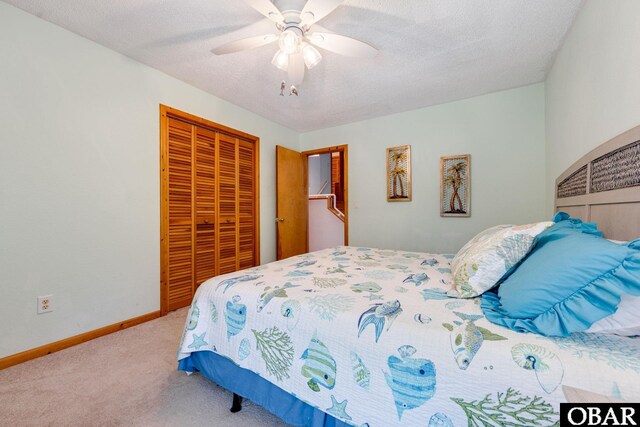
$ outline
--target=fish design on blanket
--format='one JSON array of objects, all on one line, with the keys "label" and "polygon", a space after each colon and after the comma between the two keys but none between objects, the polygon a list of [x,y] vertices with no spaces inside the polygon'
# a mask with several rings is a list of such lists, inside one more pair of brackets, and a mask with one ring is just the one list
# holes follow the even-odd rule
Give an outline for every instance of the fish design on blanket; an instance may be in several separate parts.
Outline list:
[{"label": "fish design on blanket", "polygon": [[373,304],[369,309],[362,313],[358,321],[358,328],[359,326],[358,337],[359,337],[368,325],[373,324],[375,329],[375,341],[378,342],[386,323],[387,325],[386,330],[388,331],[396,317],[402,313],[401,303],[398,300]]},{"label": "fish design on blanket", "polygon": [[439,261],[434,258],[430,258],[422,261],[420,265],[423,266],[427,266],[432,267],[439,264]]},{"label": "fish design on blanket", "polygon": [[393,270],[398,270],[401,272],[407,272],[404,270],[408,270],[409,268],[408,266],[401,264],[390,264],[392,265],[387,265],[386,268]]},{"label": "fish design on blanket", "polygon": [[430,279],[426,273],[419,273],[415,274],[411,274],[406,278],[403,281],[403,283],[412,283],[416,285],[414,286],[419,286],[423,284],[423,282],[428,281]]},{"label": "fish design on blanket", "polygon": [[353,378],[357,385],[363,388],[368,389],[369,387],[371,374],[369,369],[365,366],[358,354],[352,351],[350,355],[352,366]]},{"label": "fish design on blanket", "polygon": [[449,268],[446,268],[442,267],[444,268],[437,268],[437,270],[439,273],[446,274],[451,274],[452,272],[453,271]]},{"label": "fish design on blanket", "polygon": [[317,263],[317,260],[304,260],[292,265],[297,269],[298,269],[306,267],[313,265]]},{"label": "fish design on blanket", "polygon": [[406,253],[402,255],[404,258],[413,259],[417,259],[421,258],[421,254],[415,253]]},{"label": "fish design on blanket", "polygon": [[445,307],[450,310],[454,310],[464,306],[466,303],[466,301],[456,300],[452,301],[451,301],[445,304]]},{"label": "fish design on blanket", "polygon": [[436,372],[435,365],[431,360],[411,357],[417,352],[415,348],[406,344],[398,349],[401,358],[394,356],[389,356],[387,363],[390,372],[383,372],[387,384],[391,390],[398,415],[400,421],[404,411],[416,408],[422,405],[434,396],[436,389]]},{"label": "fish design on blanket", "polygon": [[337,368],[335,359],[331,355],[329,350],[323,342],[318,339],[317,335],[317,331],[315,331],[307,349],[306,348],[301,357],[304,361],[301,371],[304,378],[310,378],[307,384],[312,391],[320,392],[319,384],[330,390],[334,388]]},{"label": "fish design on blanket", "polygon": [[375,293],[379,292],[382,288],[378,283],[374,282],[363,282],[361,283],[357,283],[350,286],[350,288],[353,292],[360,293],[367,292],[371,293]]},{"label": "fish design on blanket", "polygon": [[295,285],[287,281],[282,287],[277,286],[273,289],[268,285],[258,299],[257,304],[257,311],[261,312],[268,303],[274,298],[285,298],[288,296],[286,290],[287,289],[302,286],[300,285]]},{"label": "fish design on blanket", "polygon": [[485,317],[481,315],[470,315],[457,312],[453,313],[461,319],[461,321],[453,321],[454,325],[445,322],[443,326],[451,332],[450,337],[450,343],[456,363],[461,370],[466,370],[483,344],[484,340],[493,341],[506,340],[507,338],[493,333],[486,329],[475,325],[475,321]]},{"label": "fish design on blanket", "polygon": [[346,273],[346,271],[344,269],[348,267],[348,265],[343,265],[339,263],[338,266],[334,267],[327,267],[326,272],[326,274],[333,274],[342,273]]},{"label": "fish design on blanket", "polygon": [[226,291],[238,283],[242,282],[246,282],[256,280],[264,276],[262,275],[256,275],[247,274],[239,276],[223,280],[216,287],[216,292],[220,287],[225,286],[223,293],[226,293]]},{"label": "fish design on blanket", "polygon": [[240,297],[236,295],[233,297],[232,301],[227,301],[226,306],[225,319],[227,327],[227,335],[229,341],[232,336],[237,335],[245,327],[247,310],[246,309],[246,305],[240,303]]},{"label": "fish design on blanket", "polygon": [[197,300],[194,300],[191,308],[191,312],[189,321],[186,329],[189,330],[193,330],[197,327],[200,311],[197,305]]},{"label": "fish design on blanket", "polygon": [[551,394],[561,384],[564,374],[564,370],[561,362],[557,355],[544,347],[538,345],[522,343],[513,346],[511,351],[514,362],[523,369],[534,371],[537,379],[540,385],[546,393]]},{"label": "fish design on blanket", "polygon": [[309,271],[299,270],[294,270],[289,272],[284,276],[287,277],[305,277],[310,275],[313,274],[313,273]]},{"label": "fish design on blanket", "polygon": [[423,297],[425,301],[430,300],[446,300],[450,298],[447,294],[447,291],[439,289],[428,288],[424,288],[420,292]]},{"label": "fish design on blanket", "polygon": [[422,324],[428,324],[432,321],[431,317],[421,313],[418,313],[414,315],[414,319],[417,323]]},{"label": "fish design on blanket", "polygon": [[210,313],[211,321],[215,323],[217,323],[218,319],[218,311],[216,306],[215,303],[211,302],[210,303]]},{"label": "fish design on blanket", "polygon": [[346,253],[346,251],[341,250],[337,250],[330,254],[334,257],[336,257],[347,254]]}]

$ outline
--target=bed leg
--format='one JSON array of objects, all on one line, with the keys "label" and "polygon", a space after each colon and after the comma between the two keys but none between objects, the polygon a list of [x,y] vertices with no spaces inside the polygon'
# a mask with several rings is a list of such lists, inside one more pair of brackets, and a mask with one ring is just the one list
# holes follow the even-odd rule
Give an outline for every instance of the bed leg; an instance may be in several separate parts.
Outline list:
[{"label": "bed leg", "polygon": [[238,412],[242,409],[241,405],[243,397],[238,395],[234,393],[233,392],[233,396],[232,407],[230,408],[230,412],[234,413]]}]

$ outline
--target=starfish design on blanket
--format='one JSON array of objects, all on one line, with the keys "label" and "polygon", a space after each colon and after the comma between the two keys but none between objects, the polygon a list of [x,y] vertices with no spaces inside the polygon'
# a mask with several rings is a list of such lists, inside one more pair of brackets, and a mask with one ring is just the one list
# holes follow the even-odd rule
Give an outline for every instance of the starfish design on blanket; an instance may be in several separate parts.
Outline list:
[{"label": "starfish design on blanket", "polygon": [[346,399],[339,403],[336,399],[334,395],[331,395],[332,405],[331,407],[326,409],[327,413],[339,419],[351,421],[352,419],[346,412],[346,406],[348,402]]},{"label": "starfish design on blanket", "polygon": [[202,347],[208,345],[208,344],[204,339],[206,332],[203,332],[201,335],[193,334],[193,341],[189,346],[188,344],[188,348],[192,348],[196,350],[199,350],[201,346]]}]

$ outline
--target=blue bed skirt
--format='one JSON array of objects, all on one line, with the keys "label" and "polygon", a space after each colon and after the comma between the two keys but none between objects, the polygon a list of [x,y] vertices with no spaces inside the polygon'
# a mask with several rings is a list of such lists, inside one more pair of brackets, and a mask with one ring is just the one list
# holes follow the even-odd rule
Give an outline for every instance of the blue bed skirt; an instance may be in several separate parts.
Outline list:
[{"label": "blue bed skirt", "polygon": [[320,427],[345,427],[349,425],[302,401],[254,373],[238,366],[230,360],[210,351],[200,351],[193,353],[188,357],[179,361],[178,369],[189,372],[199,371],[207,378],[226,389],[258,404],[288,423],[295,426]]}]

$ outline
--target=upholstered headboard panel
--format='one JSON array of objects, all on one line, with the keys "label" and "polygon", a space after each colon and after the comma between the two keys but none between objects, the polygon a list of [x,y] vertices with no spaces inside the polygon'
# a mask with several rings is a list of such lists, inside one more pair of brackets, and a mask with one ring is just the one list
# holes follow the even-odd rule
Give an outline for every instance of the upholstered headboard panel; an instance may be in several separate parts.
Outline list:
[{"label": "upholstered headboard panel", "polygon": [[556,183],[555,211],[564,211],[583,220],[596,222],[607,238],[618,240],[630,240],[640,237],[640,125],[601,145],[580,159],[557,178]]}]

